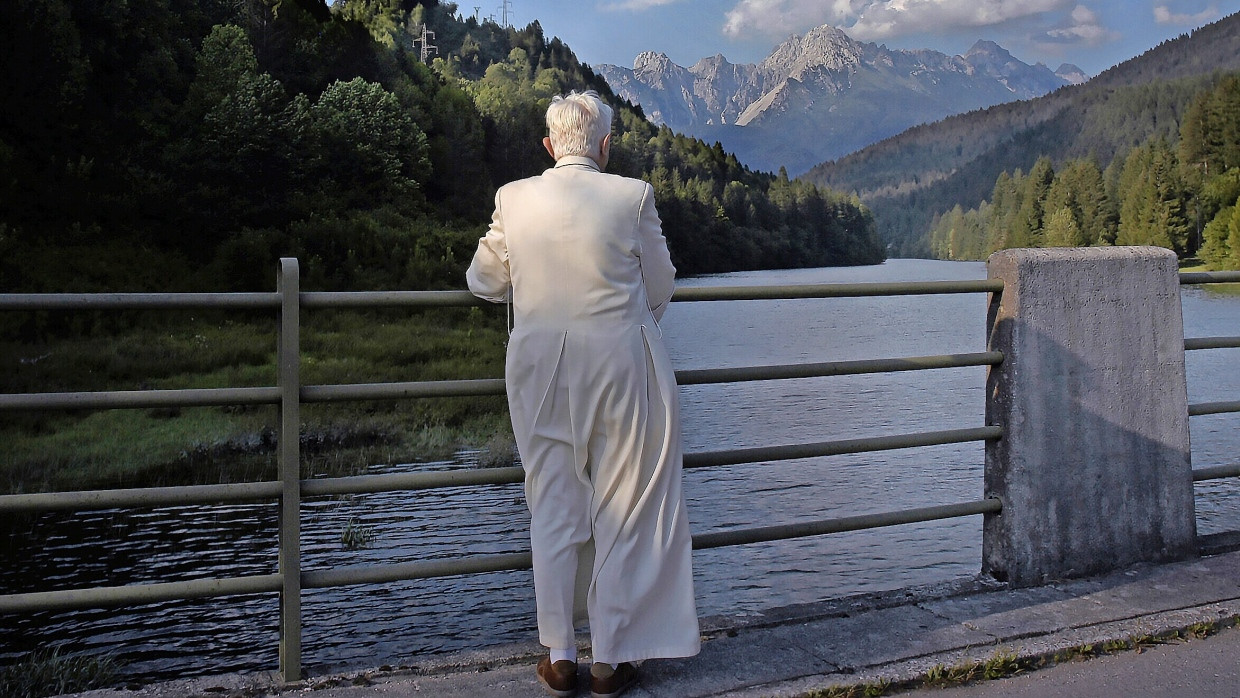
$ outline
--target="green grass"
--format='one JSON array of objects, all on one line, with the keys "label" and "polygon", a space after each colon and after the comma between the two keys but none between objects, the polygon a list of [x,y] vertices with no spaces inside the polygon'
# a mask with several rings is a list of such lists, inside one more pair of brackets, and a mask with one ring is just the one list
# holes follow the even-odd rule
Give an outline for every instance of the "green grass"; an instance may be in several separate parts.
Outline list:
[{"label": "green grass", "polygon": [[107,686],[114,680],[120,668],[119,662],[111,656],[61,655],[58,649],[33,653],[7,667],[0,667],[0,698],[41,698],[96,689]]},{"label": "green grass", "polygon": [[799,698],[864,698],[884,696],[919,688],[947,688],[963,685],[982,680],[996,680],[1011,677],[1040,667],[1045,664],[1044,660],[1024,658],[1000,649],[985,661],[968,661],[949,666],[941,664],[934,666],[924,674],[914,679],[896,682],[882,680],[871,682],[847,685],[835,685],[804,694]]},{"label": "green grass", "polygon": [[[0,489],[13,492],[241,481],[273,478],[276,416],[274,406],[0,413]],[[96,328],[69,338],[25,340],[0,338],[0,393],[268,386],[276,383],[274,320],[199,318],[156,327]],[[305,314],[301,337],[303,385],[502,377],[504,330],[503,313],[474,308],[429,311],[425,313],[319,311]],[[462,448],[481,448],[487,465],[511,463],[511,435],[503,396],[302,405],[303,475],[352,473],[374,464],[442,458]]]}]

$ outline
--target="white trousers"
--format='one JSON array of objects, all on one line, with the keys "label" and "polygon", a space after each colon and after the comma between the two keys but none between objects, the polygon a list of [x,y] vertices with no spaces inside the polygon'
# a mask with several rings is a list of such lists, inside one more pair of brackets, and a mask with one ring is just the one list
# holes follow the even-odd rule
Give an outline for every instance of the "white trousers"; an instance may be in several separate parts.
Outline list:
[{"label": "white trousers", "polygon": [[574,620],[589,618],[593,661],[615,663],[661,657],[688,657],[699,652],[700,642],[692,582],[691,542],[682,489],[682,458],[678,403],[673,373],[660,339],[648,337],[644,326],[606,337],[560,332],[555,336],[514,334],[510,341],[508,371],[514,430],[526,472],[526,496],[531,515],[531,538],[540,641],[550,648],[574,647]]}]

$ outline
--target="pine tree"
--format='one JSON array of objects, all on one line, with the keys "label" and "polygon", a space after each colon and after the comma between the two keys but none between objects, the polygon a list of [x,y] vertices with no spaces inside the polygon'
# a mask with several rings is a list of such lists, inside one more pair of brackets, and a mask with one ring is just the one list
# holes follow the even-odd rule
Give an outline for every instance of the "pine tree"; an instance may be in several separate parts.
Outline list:
[{"label": "pine tree", "polygon": [[1186,214],[1185,194],[1176,157],[1165,139],[1156,138],[1133,150],[1125,161],[1120,181],[1120,225],[1116,240],[1117,244],[1140,245],[1156,245],[1175,250],[1180,255],[1187,254],[1191,227]]},{"label": "pine tree", "polygon": [[1222,209],[1202,230],[1203,242],[1198,254],[1209,267],[1218,270],[1236,268],[1240,268],[1232,264],[1231,258],[1233,249],[1230,238],[1231,233],[1230,224],[1236,206],[1229,206]]},{"label": "pine tree", "polygon": [[1012,225],[1012,233],[1014,237],[1010,242],[1009,247],[1042,247],[1044,233],[1045,201],[1055,175],[1050,158],[1042,157],[1037,161],[1024,181],[1020,208],[1016,213]]},{"label": "pine tree", "polygon": [[1228,247],[1229,253],[1227,257],[1228,268],[1234,270],[1240,270],[1240,201],[1238,201],[1236,206],[1232,210],[1228,223],[1229,232],[1228,241]]},{"label": "pine tree", "polygon": [[1083,245],[1085,241],[1077,224],[1075,216],[1069,206],[1061,206],[1049,218],[1046,226],[1044,243],[1046,247],[1074,247]]}]

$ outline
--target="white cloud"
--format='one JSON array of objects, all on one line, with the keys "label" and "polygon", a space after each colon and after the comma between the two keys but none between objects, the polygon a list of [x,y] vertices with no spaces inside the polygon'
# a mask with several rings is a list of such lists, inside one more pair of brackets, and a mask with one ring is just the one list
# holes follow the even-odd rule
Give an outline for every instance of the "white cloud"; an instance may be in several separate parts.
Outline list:
[{"label": "white cloud", "polygon": [[599,5],[599,9],[603,11],[643,11],[651,8],[674,3],[681,0],[622,0],[624,1],[602,4]]},{"label": "white cloud", "polygon": [[751,33],[774,38],[783,38],[790,34],[802,32],[810,28],[827,23],[841,25],[852,13],[852,5],[863,5],[867,3],[847,0],[834,0],[830,2],[816,2],[812,0],[741,0],[727,13],[723,30],[726,35],[736,37]]},{"label": "white cloud", "polygon": [[874,40],[910,34],[925,33],[928,29],[944,31],[956,28],[992,26],[1074,6],[1075,0],[828,0],[741,0],[727,13],[724,33],[733,37],[753,33],[780,38],[827,22],[843,29],[851,36],[860,40]]},{"label": "white cloud", "polygon": [[1119,38],[1118,33],[1108,29],[1102,25],[1097,14],[1083,5],[1078,5],[1073,10],[1068,21],[1048,31],[1047,36],[1053,41],[1064,43],[1083,43],[1089,45],[1096,45]]},{"label": "white cloud", "polygon": [[1201,12],[1194,15],[1173,13],[1168,6],[1162,5],[1154,8],[1155,21],[1159,24],[1167,24],[1196,26],[1217,18],[1219,14],[1217,6],[1212,4]]}]

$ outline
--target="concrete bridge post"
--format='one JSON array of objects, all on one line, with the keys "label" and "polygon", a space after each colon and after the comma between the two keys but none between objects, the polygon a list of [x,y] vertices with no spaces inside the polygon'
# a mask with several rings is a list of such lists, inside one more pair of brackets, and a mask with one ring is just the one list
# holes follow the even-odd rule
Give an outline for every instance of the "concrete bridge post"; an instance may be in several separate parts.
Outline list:
[{"label": "concrete bridge post", "polygon": [[989,349],[1004,352],[1004,363],[990,369],[987,381],[986,424],[1003,426],[1004,437],[986,444],[985,493],[1003,500],[1002,512],[984,517],[983,571],[1015,586],[1032,586],[1056,579],[1096,574],[1144,561],[1165,561],[1194,556],[1196,532],[1189,440],[1183,325],[1175,253],[1155,246],[1110,248],[1017,249],[998,252],[987,261],[989,276],[1005,281],[1003,292],[992,296],[988,315]]}]

